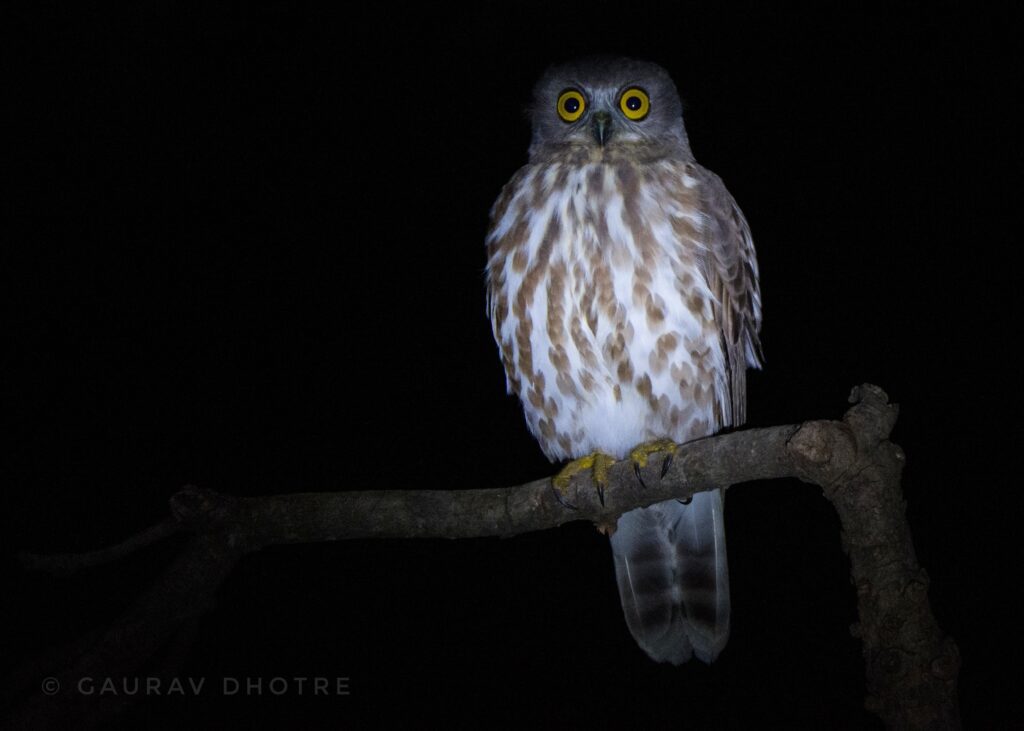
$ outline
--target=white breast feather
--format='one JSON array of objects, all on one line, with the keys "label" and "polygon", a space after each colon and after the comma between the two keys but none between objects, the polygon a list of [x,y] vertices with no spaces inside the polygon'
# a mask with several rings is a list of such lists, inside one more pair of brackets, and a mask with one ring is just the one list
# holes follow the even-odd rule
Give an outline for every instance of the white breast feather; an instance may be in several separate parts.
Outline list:
[{"label": "white breast feather", "polygon": [[[519,323],[511,305],[537,255],[552,216],[558,216],[562,228],[549,256],[547,269],[564,262],[568,277],[562,295],[565,331],[569,333],[573,319],[583,323],[582,331],[600,363],[597,369],[587,365],[572,338],[566,338],[565,347],[572,375],[588,369],[595,378],[590,391],[574,378],[575,393],[567,395],[557,387],[559,373],[552,360],[547,329],[549,276],[545,273],[537,285],[529,310],[533,368],[544,377],[544,397],[556,403],[555,432],[570,436],[570,449],[543,437],[539,424],[544,415],[530,403],[526,382],[530,374],[520,374],[521,393],[528,424],[549,457],[556,459],[572,458],[598,450],[620,458],[640,442],[666,436],[680,443],[718,429],[712,409],[695,410],[684,398],[677,375],[680,371],[695,374],[695,365],[685,343],[699,343],[703,349],[710,347],[715,401],[728,402],[725,359],[719,338],[707,336],[714,296],[690,256],[684,257],[671,222],[674,217],[683,217],[695,224],[701,238],[706,228],[701,212],[681,205],[661,205],[648,190],[641,191],[641,216],[658,244],[652,282],[646,287],[667,316],[661,323],[649,324],[644,304],[634,302],[633,289],[641,253],[625,218],[623,197],[614,187],[613,175],[599,163],[571,168],[565,186],[552,190],[559,167],[535,168],[521,180],[519,190],[489,234],[489,240],[503,238],[525,215],[530,232],[524,244],[528,262],[525,272],[515,272],[510,256],[503,263],[504,286],[501,295],[509,301],[509,312],[497,334],[504,349],[511,349],[511,361],[518,364],[519,352],[516,334]],[[650,375],[653,395],[688,414],[673,432],[666,435],[648,400],[634,385],[621,385],[621,398],[616,399],[615,386],[620,382],[613,365],[602,356],[603,345],[613,332],[613,321],[601,312],[592,331],[580,303],[585,292],[594,286],[592,257],[596,255],[610,267],[615,298],[625,310],[632,341],[627,347],[636,376]],[[689,265],[695,287],[699,289],[705,311],[693,313],[677,288],[679,265]],[[652,370],[652,356],[660,336],[671,331],[680,339],[667,368]],[[539,209],[529,210],[528,203],[537,174],[542,174],[549,194]],[[602,191],[597,195],[588,188],[594,168],[602,166]],[[606,240],[596,241],[601,217],[608,235]],[[697,184],[692,177],[682,176],[686,188]],[[686,245],[705,246],[702,239]]]}]

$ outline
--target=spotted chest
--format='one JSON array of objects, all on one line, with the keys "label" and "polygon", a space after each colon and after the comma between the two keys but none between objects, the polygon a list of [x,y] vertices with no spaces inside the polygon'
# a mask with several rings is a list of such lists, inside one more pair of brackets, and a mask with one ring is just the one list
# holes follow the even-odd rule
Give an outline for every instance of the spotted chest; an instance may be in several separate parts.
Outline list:
[{"label": "spotted chest", "polygon": [[669,161],[649,163],[565,160],[525,166],[513,177],[494,206],[487,240],[489,310],[510,390],[522,400],[528,425],[550,459],[572,458],[598,450],[620,458],[640,441],[667,437],[679,442],[710,434],[723,425],[723,404],[729,399],[722,339],[714,320],[714,300],[704,272],[708,253],[699,179],[688,162]]}]

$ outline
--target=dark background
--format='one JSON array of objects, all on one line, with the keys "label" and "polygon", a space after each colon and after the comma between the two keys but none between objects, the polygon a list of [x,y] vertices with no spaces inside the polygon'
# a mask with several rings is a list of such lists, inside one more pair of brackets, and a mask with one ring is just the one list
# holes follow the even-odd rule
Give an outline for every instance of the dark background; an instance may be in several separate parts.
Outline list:
[{"label": "dark background", "polygon": [[[165,547],[71,580],[24,574],[15,568],[15,550],[75,551],[112,543],[163,518],[168,497],[187,482],[242,496],[316,490],[503,487],[551,474],[505,383],[484,310],[483,243],[489,205],[525,157],[529,131],[523,112],[535,79],[549,63],[596,51],[625,53],[663,63],[678,82],[695,155],[724,179],[751,223],[762,269],[766,370],[750,376],[749,424],[761,426],[840,416],[853,384],[877,382],[902,409],[893,439],[905,449],[907,512],[938,620],[962,649],[961,704],[967,727],[984,727],[1024,711],[1016,683],[997,666],[1020,652],[1010,620],[1019,561],[1019,471],[1009,471],[1020,442],[1015,298],[1023,282],[1013,265],[1022,144],[1010,112],[1019,101],[1018,61],[1009,54],[1012,19],[995,10],[949,7],[907,17],[875,10],[781,12],[770,7],[675,4],[661,10],[624,4],[377,11],[213,3],[201,10],[148,1],[122,15],[52,12],[25,3],[9,9],[5,72],[2,386],[5,567],[3,669],[114,617],[173,554]],[[357,726],[454,721],[507,725],[550,720],[572,725],[875,727],[864,711],[861,648],[848,632],[856,607],[834,513],[814,486],[781,482],[731,488],[727,518],[733,602],[732,640],[715,665],[657,666],[639,652],[622,621],[606,539],[585,523],[506,540],[352,542],[271,549],[243,560],[204,619],[183,677],[351,676],[350,697],[149,698],[126,722],[159,726]]]}]

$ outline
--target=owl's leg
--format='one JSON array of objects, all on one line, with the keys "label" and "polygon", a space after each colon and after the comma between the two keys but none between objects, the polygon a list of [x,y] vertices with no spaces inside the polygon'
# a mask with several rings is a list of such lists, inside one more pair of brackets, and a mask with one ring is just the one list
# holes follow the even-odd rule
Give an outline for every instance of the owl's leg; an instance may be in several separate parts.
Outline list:
[{"label": "owl's leg", "polygon": [[609,455],[599,452],[593,453],[569,462],[553,479],[553,484],[557,492],[564,496],[568,495],[571,478],[580,473],[589,470],[596,487],[601,504],[604,505],[605,489],[608,483],[608,469],[617,461]]},{"label": "owl's leg", "polygon": [[650,457],[655,454],[663,452],[667,453],[662,463],[661,470],[661,477],[664,477],[671,465],[674,456],[676,445],[671,439],[661,439],[640,444],[630,452],[630,459],[633,464],[634,472],[641,484],[646,487],[642,477],[641,470],[647,466]]}]

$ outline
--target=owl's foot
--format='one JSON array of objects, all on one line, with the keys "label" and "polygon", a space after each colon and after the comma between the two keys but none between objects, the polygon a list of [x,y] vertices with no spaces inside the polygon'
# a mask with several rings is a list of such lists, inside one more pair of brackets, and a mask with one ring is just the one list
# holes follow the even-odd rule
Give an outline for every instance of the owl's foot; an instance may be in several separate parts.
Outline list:
[{"label": "owl's foot", "polygon": [[615,463],[615,459],[608,455],[600,452],[593,453],[569,462],[552,480],[556,493],[561,496],[567,496],[572,477],[582,472],[590,470],[602,507],[605,503],[605,489],[608,483],[608,470]]},{"label": "owl's foot", "polygon": [[670,439],[660,439],[638,445],[631,451],[629,456],[634,468],[634,472],[641,485],[646,488],[641,472],[642,468],[646,467],[651,456],[655,454],[663,452],[667,453],[662,463],[661,470],[661,477],[663,478],[671,466],[675,451],[677,445]]}]

